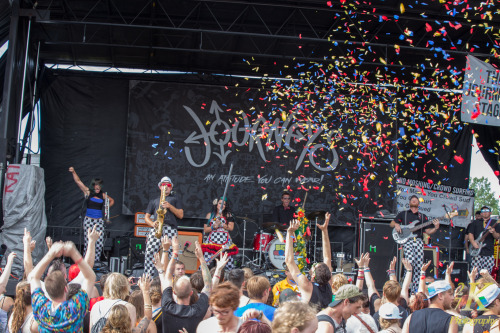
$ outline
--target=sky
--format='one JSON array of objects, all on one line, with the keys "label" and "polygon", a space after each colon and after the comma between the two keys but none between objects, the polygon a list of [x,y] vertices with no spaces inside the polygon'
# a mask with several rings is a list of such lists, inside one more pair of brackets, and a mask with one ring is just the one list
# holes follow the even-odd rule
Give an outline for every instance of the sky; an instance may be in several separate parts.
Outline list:
[{"label": "sky", "polygon": [[500,187],[498,179],[491,168],[484,159],[482,155],[477,147],[477,143],[474,137],[473,142],[471,161],[470,175],[470,179],[474,178],[479,178],[485,176],[490,182],[492,189],[495,192],[497,200],[500,196]]}]

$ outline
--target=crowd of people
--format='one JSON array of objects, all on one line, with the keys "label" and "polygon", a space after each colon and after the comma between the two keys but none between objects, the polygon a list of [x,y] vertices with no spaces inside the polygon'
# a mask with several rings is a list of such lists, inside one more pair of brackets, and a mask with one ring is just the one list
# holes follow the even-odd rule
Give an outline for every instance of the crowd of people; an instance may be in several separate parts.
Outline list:
[{"label": "crowd of people", "polygon": [[[296,262],[294,250],[295,234],[301,223],[291,219],[286,233],[284,270],[287,278],[272,284],[267,275],[255,275],[248,267],[236,268],[233,261],[234,247],[228,233],[234,226],[225,197],[214,201],[214,210],[208,214],[205,230],[208,235],[203,245],[196,242],[195,252],[200,269],[188,277],[183,263],[179,261],[180,248],[177,236],[177,219],[182,219],[183,211],[175,197],[170,196],[173,186],[169,177],[163,177],[158,185],[164,201],[156,199],[151,202],[146,215],[146,222],[153,228],[148,240],[144,275],[137,280],[115,272],[101,276],[97,282],[93,267],[102,249],[102,216],[94,212],[107,200],[113,203],[111,198],[102,194],[102,181],[95,181],[90,188],[83,185],[73,168],[69,168],[75,181],[87,197],[87,213],[84,258],[72,242],[53,241],[47,237],[47,254],[34,266],[31,254],[37,245],[26,229],[23,237],[24,251],[23,255],[24,275],[17,285],[14,299],[4,295],[16,253],[9,253],[0,278],[0,333],[59,332],[112,333],[125,332],[200,333],[217,332],[336,333],[463,332],[468,333],[499,332],[500,306],[500,287],[489,273],[492,238],[500,238],[500,231],[490,218],[491,211],[482,211],[482,221],[477,220],[467,232],[471,248],[480,248],[483,241],[485,250],[475,261],[467,283],[452,282],[453,262],[447,264],[444,280],[437,280],[427,272],[432,262],[422,262],[422,235],[431,234],[439,228],[439,222],[434,221],[403,247],[406,258],[400,259],[406,273],[401,284],[396,277],[396,261],[371,263],[370,253],[362,253],[356,261],[358,275],[354,280],[341,273],[333,274],[328,227],[331,214],[326,213],[324,223],[316,225],[321,232],[323,261],[311,265],[309,271],[301,271]],[[414,218],[421,223],[427,222],[427,217],[418,212],[418,198],[411,197],[409,211],[398,214],[393,224],[398,233]],[[387,277],[380,295],[370,271],[370,265],[388,265]],[[283,209],[276,210],[278,215],[288,220],[290,195],[286,192],[282,197]],[[165,215],[161,238],[156,238],[157,214]],[[211,271],[206,262],[215,256],[215,266]],[[484,240],[478,239],[481,232],[488,232]],[[73,262],[68,270],[64,257]]]},{"label": "crowd of people", "polygon": [[[445,279],[435,281],[427,272],[431,262],[424,263],[420,273],[413,272],[411,262],[401,259],[407,273],[400,285],[395,275],[396,257],[388,264],[388,277],[380,295],[370,272],[370,255],[364,252],[356,262],[359,271],[354,282],[341,273],[332,276],[328,231],[329,217],[327,213],[324,224],[317,226],[322,230],[323,262],[312,265],[309,276],[300,271],[295,261],[293,247],[295,230],[299,227],[299,221],[292,221],[287,231],[285,255],[286,278],[273,286],[265,275],[254,275],[250,269],[226,269],[231,256],[224,252],[215,259],[215,268],[209,271],[201,244],[196,244],[195,254],[200,263],[200,270],[189,277],[185,274],[184,265],[178,261],[179,245],[177,238],[161,237],[159,250],[152,260],[155,278],[145,273],[137,282],[119,273],[103,275],[98,283],[102,292],[96,286],[96,276],[92,268],[95,258],[95,249],[101,235],[95,226],[87,232],[87,251],[83,258],[72,242],[53,242],[47,238],[48,253],[34,266],[30,255],[36,246],[27,230],[23,236],[25,277],[17,284],[15,299],[3,295],[16,253],[10,253],[0,279],[0,332],[151,332],[197,332],[201,333],[214,332],[385,332],[498,332],[500,313],[500,287],[485,269],[479,273],[476,267],[469,274],[469,284],[455,285],[451,277],[454,263],[447,265]],[[410,292],[414,274],[418,276],[419,285],[416,293]],[[60,257],[68,257],[74,264],[67,269]]]}]

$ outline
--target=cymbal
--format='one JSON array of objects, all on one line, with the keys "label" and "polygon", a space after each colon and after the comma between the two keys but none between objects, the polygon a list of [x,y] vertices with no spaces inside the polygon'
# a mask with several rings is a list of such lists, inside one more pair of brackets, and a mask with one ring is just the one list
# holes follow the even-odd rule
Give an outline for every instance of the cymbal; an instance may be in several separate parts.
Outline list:
[{"label": "cymbal", "polygon": [[248,222],[256,222],[255,220],[248,217],[234,216],[239,219],[246,220]]},{"label": "cymbal", "polygon": [[326,211],[314,211],[316,212],[312,212],[307,215],[307,219],[310,220],[315,220],[316,218],[320,219],[324,219],[325,217]]},{"label": "cymbal", "polygon": [[275,222],[264,222],[262,225],[263,229],[270,229],[274,230],[275,229],[281,230],[285,230],[289,227],[287,225],[283,225],[279,223]]}]

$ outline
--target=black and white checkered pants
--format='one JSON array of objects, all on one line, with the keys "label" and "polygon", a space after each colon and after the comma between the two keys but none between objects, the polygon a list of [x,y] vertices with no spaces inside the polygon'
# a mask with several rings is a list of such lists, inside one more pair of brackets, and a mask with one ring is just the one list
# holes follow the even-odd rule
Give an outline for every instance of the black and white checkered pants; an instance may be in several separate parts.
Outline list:
[{"label": "black and white checkered pants", "polygon": [[101,234],[99,238],[96,243],[95,256],[95,260],[96,262],[100,261],[100,257],[102,253],[104,245],[104,221],[102,218],[96,219],[85,216],[83,223],[84,235],[84,249],[83,253],[85,257],[87,249],[88,243],[88,228],[92,229],[96,224],[96,231],[100,232]]},{"label": "black and white checkered pants", "polygon": [[420,276],[420,272],[423,265],[424,257],[424,247],[422,239],[418,238],[414,238],[407,241],[403,246],[404,258],[410,261],[412,268],[413,272],[412,277],[411,291],[417,292],[419,283]]},{"label": "black and white checkered pants", "polygon": [[[155,229],[151,227],[151,230],[148,234],[147,238],[145,258],[144,265],[144,273],[148,274],[151,276],[157,276],[157,271],[155,267],[153,262],[155,253],[157,253],[161,246],[161,239],[156,238],[155,233]],[[177,229],[169,225],[165,224],[164,223],[162,236],[167,235],[170,239],[177,235]],[[169,258],[171,255],[172,247],[169,250]]]},{"label": "black and white checkered pants", "polygon": [[494,259],[493,255],[487,256],[483,256],[479,255],[477,256],[472,258],[471,267],[472,270],[476,266],[478,270],[478,275],[477,273],[476,279],[481,276],[480,275],[479,273],[482,269],[486,269],[491,275],[491,272],[494,266]]}]

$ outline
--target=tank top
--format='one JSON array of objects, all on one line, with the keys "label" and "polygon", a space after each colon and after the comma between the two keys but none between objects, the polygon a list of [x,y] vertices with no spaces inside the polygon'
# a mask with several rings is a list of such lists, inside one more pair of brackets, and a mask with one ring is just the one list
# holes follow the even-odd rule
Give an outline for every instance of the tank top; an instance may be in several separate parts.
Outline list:
[{"label": "tank top", "polygon": [[103,217],[103,213],[102,211],[104,204],[103,192],[100,192],[95,194],[95,195],[91,197],[89,196],[87,199],[87,207],[86,216],[93,218],[98,219]]},{"label": "tank top", "polygon": [[440,309],[436,308],[426,308],[414,312],[412,315],[409,327],[409,332],[430,333],[439,333],[448,332],[450,321],[453,316]]},{"label": "tank top", "polygon": [[495,315],[481,315],[476,318],[472,321],[474,324],[473,329],[473,333],[478,333],[489,332],[491,327],[493,323],[499,319],[499,316]]},{"label": "tank top", "polygon": [[309,303],[312,307],[316,307],[318,311],[326,307],[331,303],[333,294],[330,284],[320,285],[316,283],[313,283],[313,289]]}]

